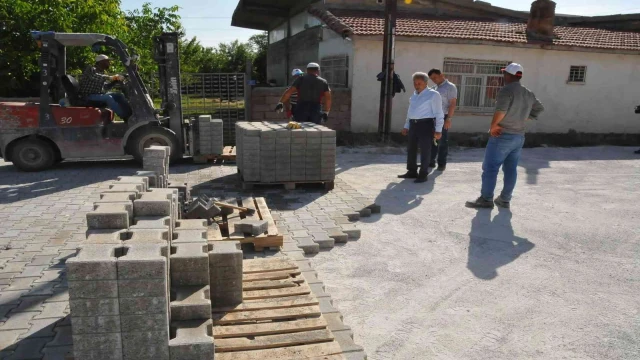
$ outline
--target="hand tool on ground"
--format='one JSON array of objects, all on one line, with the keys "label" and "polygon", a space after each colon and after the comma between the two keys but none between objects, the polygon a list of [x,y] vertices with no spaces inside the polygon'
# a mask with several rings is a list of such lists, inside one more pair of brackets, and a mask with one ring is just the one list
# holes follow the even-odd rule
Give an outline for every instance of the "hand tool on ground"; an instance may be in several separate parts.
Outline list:
[{"label": "hand tool on ground", "polygon": [[255,214],[256,210],[255,209],[251,209],[244,207],[236,206],[229,204],[221,202],[214,201],[214,205],[215,205],[222,208],[222,207],[227,208],[238,210],[247,213],[248,215],[252,215]]}]

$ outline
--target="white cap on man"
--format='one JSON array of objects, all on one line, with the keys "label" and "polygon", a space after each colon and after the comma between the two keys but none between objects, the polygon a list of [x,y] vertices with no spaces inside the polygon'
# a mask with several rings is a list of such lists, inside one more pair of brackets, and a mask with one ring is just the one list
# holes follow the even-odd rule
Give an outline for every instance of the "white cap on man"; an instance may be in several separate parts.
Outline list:
[{"label": "white cap on man", "polygon": [[502,69],[502,71],[517,76],[522,77],[523,73],[523,66],[517,63],[510,63],[506,68]]},{"label": "white cap on man", "polygon": [[305,74],[301,71],[303,70],[297,69],[293,69],[292,72],[292,76],[300,76]]},{"label": "white cap on man", "polygon": [[307,65],[307,69],[320,69],[320,65],[317,63],[312,62]]},{"label": "white cap on man", "polygon": [[101,54],[96,56],[95,61],[96,63],[102,61],[106,60],[110,60],[108,56],[106,55]]}]

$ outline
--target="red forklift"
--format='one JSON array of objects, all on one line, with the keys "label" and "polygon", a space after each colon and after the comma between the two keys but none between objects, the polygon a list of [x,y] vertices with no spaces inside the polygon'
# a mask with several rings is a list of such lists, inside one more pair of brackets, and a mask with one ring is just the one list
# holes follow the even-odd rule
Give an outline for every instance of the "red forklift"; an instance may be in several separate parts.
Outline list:
[{"label": "red forklift", "polygon": [[[123,42],[111,36],[100,34],[78,33],[31,32],[41,51],[39,65],[41,74],[39,102],[0,102],[0,156],[24,171],[42,171],[67,158],[117,158],[128,154],[141,163],[144,148],[153,145],[171,146],[172,160],[181,159],[185,154],[191,155],[188,124],[183,120],[180,87],[180,67],[178,53],[178,33],[166,33],[154,38],[154,60],[158,63],[161,101],[161,109],[155,109],[151,96],[138,71],[137,56],[132,56]],[[114,113],[103,103],[87,101],[79,95],[79,83],[74,77],[66,73],[66,50],[67,46],[90,46],[95,53],[102,53],[106,47],[117,56],[111,61],[119,61],[124,69],[124,80],[110,85],[119,87],[130,103],[133,113],[127,122],[114,121]],[[58,105],[66,97],[68,106]]]}]

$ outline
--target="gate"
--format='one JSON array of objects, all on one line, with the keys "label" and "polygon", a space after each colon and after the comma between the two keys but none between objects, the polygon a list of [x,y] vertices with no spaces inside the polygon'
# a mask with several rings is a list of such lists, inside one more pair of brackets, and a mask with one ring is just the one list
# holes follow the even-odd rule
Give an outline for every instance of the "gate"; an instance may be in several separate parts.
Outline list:
[{"label": "gate", "polygon": [[[246,119],[245,107],[247,91],[247,76],[243,73],[181,73],[181,87],[183,118],[196,118],[201,115],[211,115],[213,119],[223,119],[224,146],[235,146],[235,123]],[[152,97],[157,93],[157,78],[148,83]]]}]

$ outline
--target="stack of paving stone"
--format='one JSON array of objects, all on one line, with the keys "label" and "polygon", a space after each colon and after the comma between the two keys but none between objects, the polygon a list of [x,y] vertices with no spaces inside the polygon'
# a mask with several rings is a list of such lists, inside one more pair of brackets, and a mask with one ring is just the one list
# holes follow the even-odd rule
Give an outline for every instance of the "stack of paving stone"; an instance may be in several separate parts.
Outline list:
[{"label": "stack of paving stone", "polygon": [[155,187],[162,188],[166,188],[168,184],[169,165],[171,152],[171,148],[167,146],[151,146],[145,149],[144,148],[143,161],[143,172],[138,172],[137,175],[145,176],[145,173],[148,177],[150,171],[151,172],[156,175],[153,181]]},{"label": "stack of paving stone", "polygon": [[335,178],[336,146],[336,132],[324,126],[311,123],[301,123],[302,129],[288,130],[285,123],[257,122],[237,122],[236,127],[236,136],[237,166],[245,182],[268,183],[301,182],[332,182]]},{"label": "stack of paving stone", "polygon": [[235,305],[242,301],[242,253],[239,249],[239,243],[207,244],[207,224],[206,220],[179,220],[179,194],[182,184],[175,189],[149,188],[149,181],[153,176],[119,177],[94,205],[95,210],[87,214],[87,238],[76,257],[68,260],[69,288],[75,359],[80,360],[109,359],[209,360],[214,358],[211,312],[213,298],[214,305]]},{"label": "stack of paving stone", "polygon": [[220,119],[212,119],[210,115],[203,115],[198,117],[198,136],[199,150],[201,155],[206,155],[213,154],[218,155],[223,153],[224,144],[223,143],[223,121]]}]

